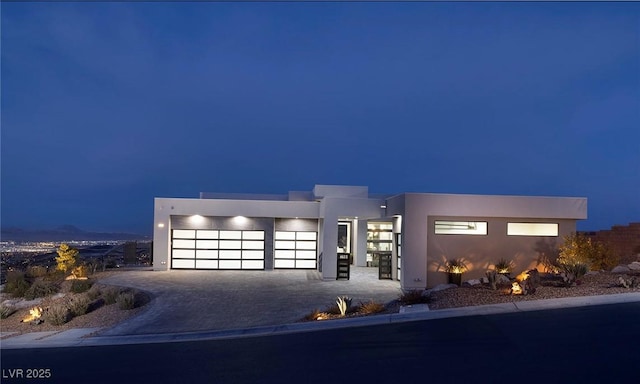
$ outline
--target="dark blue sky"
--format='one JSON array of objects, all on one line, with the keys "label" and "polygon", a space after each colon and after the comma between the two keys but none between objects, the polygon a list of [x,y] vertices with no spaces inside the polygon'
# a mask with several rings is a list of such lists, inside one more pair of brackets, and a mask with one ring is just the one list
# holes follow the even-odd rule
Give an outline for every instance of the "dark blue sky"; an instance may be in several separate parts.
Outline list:
[{"label": "dark blue sky", "polygon": [[1,225],[39,229],[70,223],[88,230],[152,232],[153,197],[197,197],[200,191],[274,193],[311,189],[314,184],[368,185],[373,193],[424,192],[582,196],[589,198],[589,219],[579,224],[579,229],[594,230],[640,220],[640,3],[202,3],[2,3],[2,170]]}]

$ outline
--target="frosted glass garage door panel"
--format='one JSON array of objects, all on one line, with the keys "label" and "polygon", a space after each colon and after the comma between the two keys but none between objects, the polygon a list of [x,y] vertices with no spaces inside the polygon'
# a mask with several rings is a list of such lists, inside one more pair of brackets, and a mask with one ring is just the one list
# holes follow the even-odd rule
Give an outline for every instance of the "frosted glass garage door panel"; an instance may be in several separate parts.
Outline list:
[{"label": "frosted glass garage door panel", "polygon": [[242,259],[264,260],[264,251],[242,250]]},{"label": "frosted glass garage door panel", "polygon": [[264,241],[250,240],[251,241],[243,240],[242,243],[242,249],[250,249],[263,250],[264,248]]},{"label": "frosted glass garage door panel", "polygon": [[195,267],[195,260],[190,260],[174,259],[172,262],[172,268],[177,269],[194,269]]},{"label": "frosted glass garage door panel", "polygon": [[218,239],[219,231],[215,230],[198,230],[196,234],[198,240],[199,239]]},{"label": "frosted glass garage door panel", "polygon": [[302,260],[298,259],[297,261],[296,259],[296,268],[305,269],[315,269],[316,267],[316,261],[314,260]]},{"label": "frosted glass garage door panel", "polygon": [[241,239],[242,237],[242,231],[229,231],[221,230],[219,236],[220,239]]},{"label": "frosted glass garage door panel", "polygon": [[218,249],[218,241],[216,240],[196,240],[196,245],[198,249]]},{"label": "frosted glass garage door panel", "polygon": [[274,260],[274,267],[277,268],[295,268],[295,260],[291,259],[292,260],[286,259],[280,259],[278,260]]},{"label": "frosted glass garage door panel", "polygon": [[297,232],[297,240],[316,240],[316,232]]},{"label": "frosted glass garage door panel", "polygon": [[173,242],[173,248],[186,248],[191,249],[195,248],[195,240],[188,240],[174,239]]},{"label": "frosted glass garage door panel", "polygon": [[239,250],[220,250],[219,253],[219,258],[222,259],[241,259],[241,251]]},{"label": "frosted glass garage door panel", "polygon": [[219,243],[219,248],[222,249],[241,249],[242,247],[242,242],[237,240],[220,240]]},{"label": "frosted glass garage door panel", "polygon": [[241,269],[241,261],[239,260],[219,260],[219,269]]},{"label": "frosted glass garage door panel", "polygon": [[196,230],[174,230],[173,233],[173,237],[174,239],[178,238],[189,239],[194,239],[196,234]]},{"label": "frosted glass garage door panel", "polygon": [[196,260],[196,268],[201,269],[218,269],[218,260]]},{"label": "frosted glass garage door panel", "polygon": [[264,231],[244,231],[243,230],[242,235],[243,240],[264,240]]},{"label": "frosted glass garage door panel", "polygon": [[275,235],[275,239],[278,240],[295,240],[296,236],[296,232],[292,232],[276,231]]},{"label": "frosted glass garage door panel", "polygon": [[260,260],[242,260],[242,269],[264,269],[264,261]]},{"label": "frosted glass garage door panel", "polygon": [[296,249],[315,250],[316,248],[316,242],[314,241],[297,241],[296,244]]},{"label": "frosted glass garage door panel", "polygon": [[278,249],[295,249],[296,242],[294,241],[275,241],[275,248]]},{"label": "frosted glass garage door panel", "polygon": [[273,256],[277,259],[283,258],[286,259],[294,259],[295,257],[295,251],[293,250],[275,250],[275,255]]},{"label": "frosted glass garage door panel", "polygon": [[196,258],[201,259],[217,259],[218,257],[218,251],[216,250],[200,250],[196,251]]},{"label": "frosted glass garage door panel", "polygon": [[311,259],[315,260],[316,258],[316,251],[296,251],[296,258],[299,259]]},{"label": "frosted glass garage door panel", "polygon": [[177,249],[172,251],[172,256],[174,259],[179,258],[183,259],[188,258],[193,259],[195,256],[195,251],[193,250],[189,250]]}]

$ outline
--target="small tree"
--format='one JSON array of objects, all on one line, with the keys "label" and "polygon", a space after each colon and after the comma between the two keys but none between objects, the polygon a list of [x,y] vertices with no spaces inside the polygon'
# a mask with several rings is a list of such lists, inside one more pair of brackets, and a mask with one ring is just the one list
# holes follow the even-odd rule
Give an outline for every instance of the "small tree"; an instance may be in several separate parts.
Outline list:
[{"label": "small tree", "polygon": [[56,269],[65,272],[72,270],[76,263],[76,257],[79,252],[76,248],[71,248],[68,244],[62,243],[57,251],[58,257],[56,257],[57,266]]},{"label": "small tree", "polygon": [[583,264],[592,269],[610,269],[617,265],[618,258],[610,249],[600,242],[592,241],[592,239],[582,234],[573,233],[564,238],[564,244],[559,249],[559,255],[557,262],[562,266],[574,266],[578,264]]}]

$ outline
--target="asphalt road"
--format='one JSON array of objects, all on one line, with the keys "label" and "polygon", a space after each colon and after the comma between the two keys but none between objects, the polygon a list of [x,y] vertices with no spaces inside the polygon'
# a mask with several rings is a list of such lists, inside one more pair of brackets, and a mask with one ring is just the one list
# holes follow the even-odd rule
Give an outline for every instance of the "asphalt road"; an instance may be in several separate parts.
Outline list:
[{"label": "asphalt road", "polygon": [[[344,383],[412,381],[430,383],[587,383],[640,382],[640,302],[567,309],[465,317],[302,333],[207,341],[117,346],[2,350],[2,383],[23,382],[72,383]],[[44,377],[39,379],[11,379],[21,370],[23,376],[30,371]]]}]

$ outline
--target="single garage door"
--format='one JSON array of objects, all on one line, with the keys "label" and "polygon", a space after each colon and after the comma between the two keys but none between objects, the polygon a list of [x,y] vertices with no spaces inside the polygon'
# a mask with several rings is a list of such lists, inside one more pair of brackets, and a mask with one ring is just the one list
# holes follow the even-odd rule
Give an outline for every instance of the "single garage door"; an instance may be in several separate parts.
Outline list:
[{"label": "single garage door", "polygon": [[264,269],[264,231],[254,230],[249,231],[231,230],[172,230],[172,248],[171,269]]},{"label": "single garage door", "polygon": [[309,231],[275,231],[274,258],[274,268],[281,269],[317,269],[316,257],[317,253],[317,233]]}]

